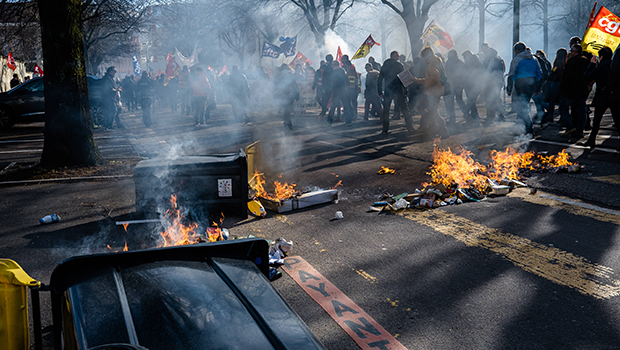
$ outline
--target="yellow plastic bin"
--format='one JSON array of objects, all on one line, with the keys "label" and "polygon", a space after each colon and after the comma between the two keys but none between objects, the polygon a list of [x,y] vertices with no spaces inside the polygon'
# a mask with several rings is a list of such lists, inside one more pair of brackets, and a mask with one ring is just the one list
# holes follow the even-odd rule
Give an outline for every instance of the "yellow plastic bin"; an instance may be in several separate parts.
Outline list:
[{"label": "yellow plastic bin", "polygon": [[247,159],[248,179],[252,179],[254,176],[256,171],[262,170],[262,144],[260,140],[249,145],[244,149]]},{"label": "yellow plastic bin", "polygon": [[30,341],[28,311],[28,287],[39,287],[41,283],[31,278],[15,261],[8,259],[0,259],[0,349],[13,350],[28,350]]}]

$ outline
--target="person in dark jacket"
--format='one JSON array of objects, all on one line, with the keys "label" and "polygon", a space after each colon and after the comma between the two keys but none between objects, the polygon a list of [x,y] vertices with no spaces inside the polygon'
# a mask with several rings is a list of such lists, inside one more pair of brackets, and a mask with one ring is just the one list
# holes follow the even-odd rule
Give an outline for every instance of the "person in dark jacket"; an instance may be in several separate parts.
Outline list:
[{"label": "person in dark jacket", "polygon": [[[377,89],[378,79],[380,72],[374,69],[372,63],[366,63],[365,68],[367,73],[366,75],[364,95],[365,99],[364,120],[368,120],[369,114],[372,111],[372,114],[378,116],[380,119],[382,114],[382,109],[379,95]],[[371,104],[373,109],[371,111]]]},{"label": "person in dark jacket", "polygon": [[137,91],[140,98],[140,102],[143,115],[143,121],[146,127],[150,127],[152,124],[151,107],[153,103],[154,83],[151,77],[150,72],[142,72],[142,75],[140,79],[137,83]]},{"label": "person in dark jacket", "polygon": [[[315,76],[315,80],[317,83],[317,89],[320,89],[321,101],[319,102],[321,106],[321,110],[320,115],[321,118],[325,116],[329,110],[329,101],[332,94],[332,88],[331,77],[333,69],[332,65],[333,59],[333,55],[329,54],[325,56],[325,64],[320,71],[320,75],[318,72]],[[319,87],[319,85],[319,78],[321,83]]]},{"label": "person in dark jacket", "polygon": [[292,128],[291,115],[293,112],[294,106],[294,102],[300,99],[299,88],[288,65],[282,64],[278,69],[275,81],[275,88],[274,90],[276,99],[278,100],[283,114],[284,126],[291,131]]},{"label": "person in dark jacket", "polygon": [[372,66],[372,69],[377,71],[380,72],[381,68],[381,64],[378,63],[373,56],[370,56],[368,59],[368,64],[369,62]]},{"label": "person in dark jacket", "polygon": [[355,67],[349,59],[349,55],[343,55],[341,60],[342,62],[342,68],[344,69],[347,76],[347,85],[345,91],[343,99],[343,103],[345,120],[346,125],[351,126],[353,119],[357,117],[357,98],[359,91],[359,77]]},{"label": "person in dark jacket", "polygon": [[451,86],[451,94],[444,96],[444,101],[448,117],[447,122],[448,126],[456,124],[456,112],[454,103],[455,99],[464,117],[469,114],[469,110],[463,99],[463,94],[465,82],[465,63],[459,59],[458,54],[456,50],[451,50],[447,53],[448,58],[445,64],[445,73]]},{"label": "person in dark jacket", "polygon": [[469,114],[465,116],[465,119],[468,124],[477,123],[479,120],[479,115],[477,107],[477,101],[482,91],[480,79],[484,71],[481,63],[478,57],[468,50],[465,50],[462,55],[465,65],[466,76],[464,86],[467,99],[467,105]]},{"label": "person in dark jacket", "polygon": [[[600,126],[603,115],[610,106],[609,74],[612,61],[613,51],[608,47],[604,47],[599,50],[600,63],[595,56],[593,56],[587,69],[584,77],[586,81],[595,81],[596,87],[596,92],[591,105],[595,107],[594,118],[591,132],[587,141],[581,145],[594,149],[596,146],[596,139]],[[619,127],[617,113],[614,121],[617,127]]]},{"label": "person in dark jacket", "polygon": [[246,76],[240,72],[237,66],[232,66],[231,74],[228,80],[230,93],[229,98],[232,106],[233,116],[236,121],[244,122],[248,121],[246,106],[250,98],[250,87]]},{"label": "person in dark jacket", "polygon": [[321,112],[318,117],[321,118],[325,115],[326,111],[323,111],[324,107],[322,106],[324,105],[323,98],[324,100],[323,93],[323,76],[325,69],[326,61],[322,60],[321,59],[319,69],[315,73],[312,85],[312,90],[315,90],[316,94],[316,100],[320,107],[321,105]]},{"label": "person in dark jacket", "polygon": [[211,93],[211,85],[204,71],[201,67],[191,67],[190,85],[192,89],[192,97],[191,101],[192,109],[194,112],[194,120],[197,127],[204,125],[209,118],[206,116],[207,102]]},{"label": "person in dark jacket", "polygon": [[515,92],[513,96],[517,110],[517,117],[523,121],[525,128],[525,133],[529,134],[533,134],[532,122],[529,111],[530,109],[529,103],[533,96],[539,93],[542,82],[542,72],[537,60],[533,56],[531,52],[523,42],[518,42],[513,47],[515,56],[511,62],[508,79],[507,91],[508,95],[512,95],[513,87]]},{"label": "person in dark jacket", "polygon": [[13,77],[10,82],[10,87],[11,89],[21,84],[21,81],[19,79],[17,74],[13,74]]},{"label": "person in dark jacket", "polygon": [[389,59],[385,61],[381,69],[378,81],[378,91],[380,96],[384,98],[382,121],[382,134],[387,134],[389,131],[389,117],[390,107],[393,100],[399,107],[399,112],[403,114],[408,132],[413,132],[414,130],[409,109],[406,102],[406,89],[397,75],[404,71],[404,65],[399,62],[400,54],[396,51],[392,51]]},{"label": "person in dark jacket", "polygon": [[544,101],[548,103],[546,111],[541,121],[541,127],[546,127],[549,123],[554,122],[555,107],[560,103],[561,96],[560,98],[559,88],[561,77],[565,67],[568,56],[568,52],[564,47],[557,50],[550,74],[548,79],[549,85]]},{"label": "person in dark jacket", "polygon": [[[560,107],[561,121],[566,127],[566,131],[561,134],[564,137],[571,137],[582,138],[586,120],[586,100],[589,94],[589,82],[584,78],[584,74],[589,64],[588,59],[583,56],[581,45],[575,44],[570,49],[570,54],[560,81],[560,90],[561,100]],[[569,114],[569,107],[572,112]]]},{"label": "person in dark jacket", "polygon": [[[549,84],[548,82],[552,71],[552,67],[543,50],[537,50],[534,56],[538,61],[542,74],[542,81],[541,88]],[[535,122],[542,124],[542,119],[546,112],[546,111],[543,105],[543,90],[538,94],[533,97],[533,99],[537,112]]]},{"label": "person in dark jacket", "polygon": [[136,102],[136,96],[135,91],[136,87],[136,83],[133,75],[127,75],[123,80],[121,84],[122,92],[122,98],[124,103],[127,107],[129,111],[133,111],[137,109]]},{"label": "person in dark jacket", "polygon": [[331,104],[325,123],[331,126],[334,120],[333,117],[335,111],[339,109],[342,104],[343,106],[345,102],[345,96],[348,83],[348,78],[346,73],[344,69],[340,65],[338,61],[332,61],[332,69],[330,75],[330,80],[331,86],[329,89],[331,92]]},{"label": "person in dark jacket", "polygon": [[491,47],[485,47],[484,54],[483,69],[485,73],[483,77],[486,81],[484,88],[483,96],[485,101],[485,106],[487,113],[485,122],[488,123],[493,122],[498,117],[503,119],[503,103],[500,96],[500,93],[503,87],[504,81],[505,64],[503,59],[499,56],[497,51]]},{"label": "person in dark jacket", "polygon": [[117,110],[116,109],[116,99],[118,91],[115,79],[116,69],[112,66],[107,69],[105,74],[102,78],[101,83],[101,105],[103,110],[104,116],[103,123],[103,127],[108,129],[112,128]]},{"label": "person in dark jacket", "polygon": [[[620,128],[620,45],[616,50],[613,56],[612,61],[609,72],[609,81],[608,85],[609,91],[609,107],[615,124],[617,128]],[[615,152],[620,153],[620,145]]]}]

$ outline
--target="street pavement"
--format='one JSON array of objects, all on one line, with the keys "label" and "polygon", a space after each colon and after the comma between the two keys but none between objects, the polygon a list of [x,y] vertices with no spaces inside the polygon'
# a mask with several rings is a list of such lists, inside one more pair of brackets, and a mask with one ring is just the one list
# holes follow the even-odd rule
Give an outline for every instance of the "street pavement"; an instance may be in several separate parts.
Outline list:
[{"label": "street pavement", "polygon": [[[614,152],[620,140],[611,129],[611,118],[605,116],[598,146],[593,152],[559,136],[559,126],[537,129],[532,138],[523,136],[513,113],[505,120],[489,126],[459,124],[444,141],[406,132],[403,120],[393,122],[389,135],[382,135],[378,120],[355,120],[352,127],[336,122],[332,128],[322,123],[313,109],[293,116],[293,131],[285,129],[277,116],[267,113],[252,113],[248,124],[235,123],[227,105],[219,106],[205,126],[196,127],[191,117],[160,110],[154,115],[152,128],[143,127],[140,111],[123,113],[124,129],[95,129],[95,139],[105,159],[123,161],[183,155],[202,155],[234,152],[258,140],[262,141],[264,171],[268,179],[296,183],[299,190],[328,189],[342,181],[340,201],[282,214],[268,213],[267,218],[226,218],[223,224],[233,236],[253,235],[270,239],[282,237],[295,242],[291,255],[302,258],[353,303],[345,307],[364,312],[407,349],[615,349],[620,343],[620,258],[620,198],[617,194],[620,181],[620,159]],[[131,225],[127,233],[114,222],[138,217],[135,211],[135,189],[132,177],[122,177],[111,180],[79,181],[2,185],[0,208],[2,219],[0,256],[16,260],[31,276],[47,284],[54,266],[70,256],[120,249],[127,240],[130,249],[141,246],[145,238],[159,233],[157,224]],[[485,201],[435,209],[376,213],[367,209],[383,195],[414,191],[430,180],[428,173],[434,147],[454,149],[460,145],[477,154],[510,146],[524,150],[548,151],[551,155],[565,148],[584,168],[580,173],[533,173],[523,181],[538,192],[520,188],[505,196],[489,196]],[[349,334],[287,273],[272,283],[328,349],[355,349],[375,338],[371,326]],[[31,125],[0,132],[0,166],[38,161],[42,147],[41,125]],[[42,297],[45,349],[51,349],[51,314],[48,295]],[[61,215],[61,222],[39,226],[38,218],[53,213]],[[338,315],[363,325],[356,313],[342,307]],[[373,342],[363,348],[391,348],[394,343]],[[397,170],[394,175],[377,175],[383,165]],[[334,220],[336,210],[343,212],[343,219]]]}]

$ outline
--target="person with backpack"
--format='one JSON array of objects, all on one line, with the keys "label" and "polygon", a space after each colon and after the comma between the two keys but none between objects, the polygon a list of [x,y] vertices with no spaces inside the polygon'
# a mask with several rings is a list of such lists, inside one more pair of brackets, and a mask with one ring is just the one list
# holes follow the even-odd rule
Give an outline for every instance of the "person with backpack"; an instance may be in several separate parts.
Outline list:
[{"label": "person with backpack", "polygon": [[541,69],[542,74],[541,93],[534,96],[532,100],[533,100],[537,111],[536,117],[533,123],[540,123],[542,126],[542,119],[546,112],[543,103],[546,96],[551,83],[550,78],[552,70],[552,66],[543,50],[537,50],[534,56],[538,62]]},{"label": "person with backpack", "polygon": [[[517,111],[517,119],[520,119],[524,124],[526,134],[533,134],[532,121],[530,115],[530,102],[533,96],[540,92],[542,81],[542,72],[539,64],[532,54],[530,49],[522,42],[517,42],[513,47],[514,53],[514,57],[510,65],[507,88],[507,94],[513,97]],[[512,94],[514,86],[514,95]]]},{"label": "person with backpack", "polygon": [[441,59],[435,55],[431,47],[427,47],[423,48],[420,54],[422,60],[426,62],[425,78],[415,78],[416,83],[424,86],[424,97],[420,105],[421,115],[420,126],[420,130],[431,136],[438,134],[440,137],[447,138],[449,133],[443,118],[439,115],[438,110],[440,98],[445,94],[447,85],[447,78],[444,72]]},{"label": "person with backpack", "polygon": [[568,56],[568,52],[564,47],[557,50],[553,65],[547,81],[547,87],[543,87],[543,102],[548,103],[546,111],[541,120],[541,126],[544,128],[550,123],[554,122],[555,107],[560,104],[560,98],[559,87],[562,75]]}]

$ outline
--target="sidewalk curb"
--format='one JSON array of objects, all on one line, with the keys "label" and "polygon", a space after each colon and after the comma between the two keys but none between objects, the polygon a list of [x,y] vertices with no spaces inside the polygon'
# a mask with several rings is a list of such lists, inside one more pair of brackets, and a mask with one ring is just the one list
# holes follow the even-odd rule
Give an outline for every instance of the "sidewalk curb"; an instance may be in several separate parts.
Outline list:
[{"label": "sidewalk curb", "polygon": [[0,187],[5,187],[21,185],[37,184],[63,182],[91,181],[100,180],[107,180],[127,178],[132,178],[134,175],[101,175],[103,176],[81,177],[75,177],[63,178],[49,179],[29,180],[0,182]]}]

